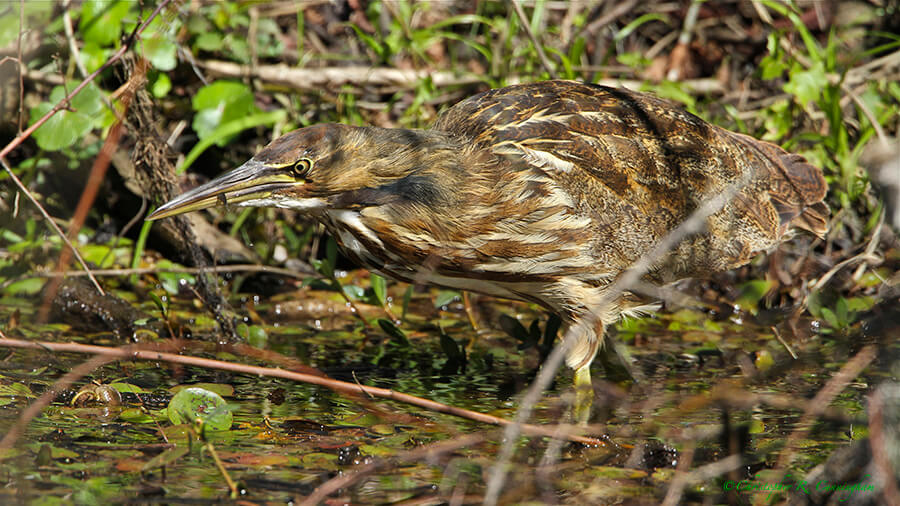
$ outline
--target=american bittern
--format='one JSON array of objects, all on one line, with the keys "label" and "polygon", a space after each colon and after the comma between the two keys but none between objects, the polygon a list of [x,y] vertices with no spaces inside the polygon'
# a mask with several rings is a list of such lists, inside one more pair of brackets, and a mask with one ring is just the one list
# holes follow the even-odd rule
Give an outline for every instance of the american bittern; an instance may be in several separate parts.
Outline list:
[{"label": "american bittern", "polygon": [[827,189],[822,171],[776,146],[714,126],[651,95],[568,81],[550,81],[491,90],[463,101],[445,111],[429,131],[324,124],[303,128],[278,138],[243,165],[163,205],[147,219],[157,219],[221,204],[294,209],[323,223],[347,255],[373,271],[407,282],[415,281],[540,304],[580,331],[579,342],[568,351],[566,363],[575,370],[577,419],[587,420],[592,397],[589,367],[601,345],[604,328],[629,308],[621,296],[605,303],[604,291],[628,268],[705,201],[741,183],[727,203],[705,219],[705,230],[686,237],[650,268],[644,279],[658,284],[730,269],[747,263],[756,253],[770,250],[797,228],[824,235],[829,211],[822,201]]}]

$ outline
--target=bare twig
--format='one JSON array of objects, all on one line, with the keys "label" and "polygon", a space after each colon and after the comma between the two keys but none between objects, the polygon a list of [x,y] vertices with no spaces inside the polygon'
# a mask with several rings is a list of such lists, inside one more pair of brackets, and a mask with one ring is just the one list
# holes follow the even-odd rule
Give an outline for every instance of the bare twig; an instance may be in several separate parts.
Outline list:
[{"label": "bare twig", "polygon": [[55,221],[31,193],[9,166],[4,157],[0,156],[0,163],[10,176],[22,193],[24,193],[38,209],[45,220],[64,243],[72,252],[72,253],[101,295],[105,293],[95,277],[92,275],[90,270],[85,261],[66,235],[58,226]]},{"label": "bare twig", "polygon": [[774,325],[771,328],[776,338],[788,352],[795,361],[799,358],[794,351],[783,338],[778,330]]},{"label": "bare twig", "polygon": [[856,263],[863,262],[866,264],[877,265],[883,262],[883,258],[875,252],[880,240],[881,229],[885,218],[885,213],[882,212],[878,224],[873,231],[873,233],[864,251],[852,257],[846,259],[835,265],[815,282],[810,284],[810,291],[819,290],[830,281],[835,274],[845,267]]},{"label": "bare twig", "polygon": [[[504,426],[514,423],[505,419],[456,407],[383,388],[373,387],[335,380],[327,377],[284,370],[284,369],[253,366],[158,351],[153,351],[151,346],[137,346],[121,348],[115,348],[74,343],[57,343],[8,339],[0,339],[0,347],[39,349],[62,352],[91,353],[117,359],[163,361],[206,368],[225,370],[242,374],[254,375],[279,378],[322,386],[340,392],[353,395],[364,394],[417,406],[436,412],[448,414],[495,426]],[[607,446],[607,443],[599,439],[578,435],[581,429],[574,428],[564,431],[564,437],[571,441],[592,446]],[[521,433],[533,436],[552,437],[557,435],[558,427],[522,424]],[[37,414],[38,410],[30,413],[32,417]],[[4,443],[0,441],[0,448],[5,448]]]},{"label": "bare twig", "polygon": [[79,71],[82,78],[88,78],[88,73],[82,61],[81,60],[80,51],[74,36],[71,17],[69,11],[71,0],[63,0],[62,4],[63,16],[63,22],[65,33],[71,56],[74,59],[76,67]]},{"label": "bare twig", "polygon": [[24,24],[25,20],[24,14],[25,4],[25,0],[20,0],[19,23],[19,28],[17,40],[17,56],[16,60],[18,72],[19,90],[19,98],[18,125],[17,132],[21,133],[24,123],[24,83],[23,74],[25,67],[23,60],[22,47],[22,39],[25,28]]},{"label": "bare twig", "polygon": [[557,79],[557,75],[546,54],[541,44],[537,39],[531,28],[530,23],[519,1],[515,0],[508,0],[508,2],[513,8],[519,20],[532,44],[537,52],[543,67],[552,79]]},{"label": "bare twig", "polygon": [[408,461],[425,460],[431,462],[435,461],[440,455],[452,452],[458,449],[470,447],[486,440],[486,435],[474,434],[466,435],[447,441],[443,441],[422,447],[399,455],[390,460],[379,460],[355,467],[353,472],[342,473],[319,486],[307,497],[301,502],[301,506],[313,506],[322,503],[329,495],[349,486],[378,471],[386,469],[395,461]]},{"label": "bare twig", "polygon": [[412,88],[423,79],[431,78],[437,88],[453,85],[478,83],[482,81],[477,75],[460,75],[450,72],[438,72],[427,70],[419,70],[361,66],[315,68],[297,68],[282,64],[276,65],[259,65],[255,67],[222,61],[206,60],[197,63],[213,75],[236,78],[253,77],[270,84],[301,90],[336,89],[345,84],[388,87]]},{"label": "bare twig", "polygon": [[576,37],[583,34],[587,37],[592,35],[598,30],[632,10],[638,2],[637,0],[628,0],[620,3],[604,15],[588,24],[580,33],[576,34]]}]

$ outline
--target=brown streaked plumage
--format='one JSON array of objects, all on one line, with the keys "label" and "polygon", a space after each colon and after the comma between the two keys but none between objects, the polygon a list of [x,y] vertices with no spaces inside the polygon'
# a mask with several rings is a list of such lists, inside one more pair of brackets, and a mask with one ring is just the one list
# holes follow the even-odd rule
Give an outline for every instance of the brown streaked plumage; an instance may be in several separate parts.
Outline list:
[{"label": "brown streaked plumage", "polygon": [[[589,384],[588,368],[600,345],[603,327],[617,319],[624,309],[622,299],[603,304],[605,288],[703,203],[739,184],[733,198],[706,219],[706,230],[687,237],[652,266],[645,278],[658,283],[730,269],[747,263],[755,254],[771,249],[798,227],[821,236],[827,231],[826,183],[820,170],[774,145],[716,127],[649,94],[565,81],[549,81],[490,90],[456,104],[441,115],[431,130],[401,130],[326,124],[300,129],[277,139],[241,167],[162,206],[149,219],[156,219],[225,202],[248,206],[274,206],[296,209],[322,221],[347,254],[368,268],[403,281],[416,281],[539,303],[571,324],[596,320],[601,323],[583,326],[581,339],[566,358],[580,384]],[[580,419],[586,419],[590,398],[580,394],[576,408]]]}]

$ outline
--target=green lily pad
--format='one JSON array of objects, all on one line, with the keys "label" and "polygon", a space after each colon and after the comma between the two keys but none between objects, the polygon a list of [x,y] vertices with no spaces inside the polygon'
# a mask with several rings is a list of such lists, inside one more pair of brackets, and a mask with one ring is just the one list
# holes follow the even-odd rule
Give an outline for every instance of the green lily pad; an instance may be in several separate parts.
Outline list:
[{"label": "green lily pad", "polygon": [[231,429],[233,415],[226,402],[220,395],[202,388],[187,388],[178,392],[171,400],[167,409],[167,413],[170,420],[175,425],[191,423],[198,418],[203,422],[205,429],[213,431],[222,431]]}]

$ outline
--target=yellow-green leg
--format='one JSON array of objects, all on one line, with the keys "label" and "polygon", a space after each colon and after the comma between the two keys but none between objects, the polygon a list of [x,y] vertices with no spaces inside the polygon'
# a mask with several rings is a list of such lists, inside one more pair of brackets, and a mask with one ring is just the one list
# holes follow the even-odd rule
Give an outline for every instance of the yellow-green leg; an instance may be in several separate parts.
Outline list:
[{"label": "yellow-green leg", "polygon": [[575,420],[582,425],[586,425],[589,421],[594,394],[590,373],[590,361],[588,363],[576,369],[574,375],[574,385],[576,395],[574,409]]}]

